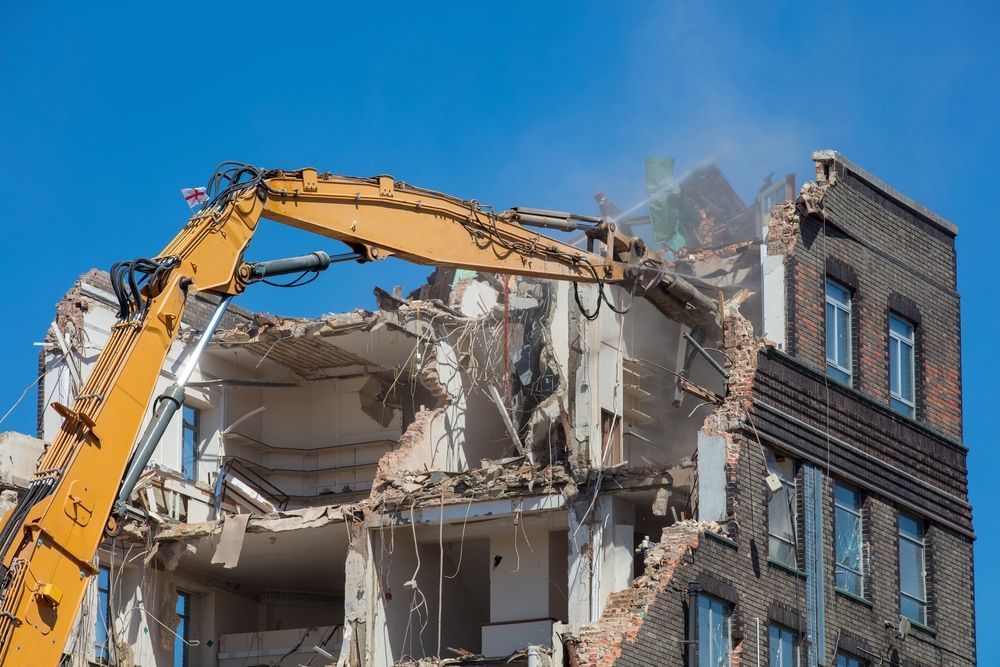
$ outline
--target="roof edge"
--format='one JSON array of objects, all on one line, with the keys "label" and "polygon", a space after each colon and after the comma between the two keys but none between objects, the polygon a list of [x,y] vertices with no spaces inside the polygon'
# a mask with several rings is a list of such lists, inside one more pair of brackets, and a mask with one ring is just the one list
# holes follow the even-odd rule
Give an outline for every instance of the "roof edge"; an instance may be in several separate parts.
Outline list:
[{"label": "roof edge", "polygon": [[935,226],[953,236],[957,236],[959,231],[956,225],[910,197],[897,190],[881,179],[862,168],[839,152],[829,149],[813,151],[812,156],[813,161],[823,161],[832,160],[840,164],[873,187],[879,190],[902,205],[922,217]]}]

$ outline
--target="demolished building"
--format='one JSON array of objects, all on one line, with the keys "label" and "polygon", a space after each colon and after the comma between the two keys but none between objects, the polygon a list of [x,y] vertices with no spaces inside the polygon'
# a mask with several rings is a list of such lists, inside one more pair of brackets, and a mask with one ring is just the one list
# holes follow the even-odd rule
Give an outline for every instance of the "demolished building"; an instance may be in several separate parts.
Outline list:
[{"label": "demolished building", "polygon": [[[653,215],[623,222],[672,257],[673,268],[701,291],[680,310],[607,286],[605,308],[596,287],[440,269],[411,296],[376,290],[377,308],[302,320],[230,308],[188,387],[188,400],[137,486],[131,502],[148,517],[105,541],[95,577],[66,654],[69,665],[389,665],[402,663],[604,665],[620,664],[761,665],[975,664],[971,528],[962,433],[955,227],[833,151],[813,153],[817,178],[794,193],[790,181],[766,186],[753,204],[745,206],[714,165],[697,170],[677,187],[676,224],[664,233]],[[91,271],[61,301],[43,357],[38,435],[47,442],[61,419],[45,406],[52,400],[70,405],[114,324],[116,305],[106,273]],[[212,298],[194,295],[157,387],[166,388],[215,306]],[[697,311],[706,298],[716,306],[711,314]]]}]

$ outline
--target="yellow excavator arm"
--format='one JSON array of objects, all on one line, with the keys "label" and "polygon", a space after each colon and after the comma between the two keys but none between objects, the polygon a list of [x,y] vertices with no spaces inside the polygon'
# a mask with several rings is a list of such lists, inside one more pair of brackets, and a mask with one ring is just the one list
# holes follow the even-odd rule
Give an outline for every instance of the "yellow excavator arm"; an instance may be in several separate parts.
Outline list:
[{"label": "yellow excavator arm", "polygon": [[[235,163],[224,163],[210,181],[210,200],[155,259],[120,263],[112,269],[112,282],[120,302],[119,318],[106,346],[72,407],[52,405],[64,420],[20,503],[0,520],[0,665],[58,665],[89,578],[97,573],[93,558],[103,538],[123,522],[131,491],[165,427],[183,399],[183,386],[230,299],[253,282],[267,276],[325,268],[331,260],[324,252],[277,262],[245,263],[242,256],[263,217],[341,241],[351,247],[359,261],[373,261],[392,255],[418,263],[588,283],[623,285],[635,294],[644,294],[663,311],[694,326],[711,326],[716,320],[716,305],[682,280],[664,271],[664,264],[637,239],[623,236],[609,220],[544,210],[516,209],[495,213],[475,203],[394,181],[391,177],[359,178],[319,174],[314,170],[266,171]],[[139,437],[159,373],[180,326],[188,292],[209,292],[224,297],[219,309],[173,387],[155,401],[153,419]],[[587,251],[535,232],[529,226],[584,231],[588,240]]]}]

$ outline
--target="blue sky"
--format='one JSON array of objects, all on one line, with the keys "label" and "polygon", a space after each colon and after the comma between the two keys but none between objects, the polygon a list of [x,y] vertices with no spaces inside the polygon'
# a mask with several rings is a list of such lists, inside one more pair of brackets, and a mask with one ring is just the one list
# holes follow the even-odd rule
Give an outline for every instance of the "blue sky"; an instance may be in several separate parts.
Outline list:
[{"label": "blue sky", "polygon": [[[306,6],[253,3],[130,3],[111,9],[65,3],[7,3],[0,11],[0,178],[5,190],[0,222],[3,374],[0,378],[0,416],[36,376],[36,351],[59,298],[81,272],[122,259],[156,254],[188,216],[179,188],[204,183],[217,161],[229,159],[282,168],[309,166],[346,174],[390,173],[404,180],[503,207],[521,205],[589,211],[598,189],[625,206],[641,197],[644,156],[673,155],[682,167],[704,159],[717,161],[746,200],[769,172],[810,175],[812,149],[833,148],[959,225],[960,289],[963,298],[965,418],[977,534],[979,627],[988,630],[1000,622],[1000,610],[989,603],[1000,594],[1000,572],[986,567],[1000,548],[1000,503],[990,491],[993,472],[989,423],[998,368],[995,342],[997,280],[986,277],[998,241],[993,201],[1000,148],[998,10],[989,5],[888,3],[779,3],[759,9],[735,3],[480,3],[379,5],[315,3]],[[239,299],[245,307],[305,315],[373,305],[372,286],[418,285],[429,270],[392,261],[376,267],[340,267],[302,290],[260,290]],[[256,259],[283,256],[331,244],[271,227],[255,241]],[[31,393],[0,427],[33,432],[35,398]]]}]

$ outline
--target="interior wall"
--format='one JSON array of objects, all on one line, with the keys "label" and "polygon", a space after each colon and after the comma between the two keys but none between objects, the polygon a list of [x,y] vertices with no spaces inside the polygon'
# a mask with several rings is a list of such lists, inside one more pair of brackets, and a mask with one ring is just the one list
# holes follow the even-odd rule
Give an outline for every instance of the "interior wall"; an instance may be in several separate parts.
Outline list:
[{"label": "interior wall", "polygon": [[606,495],[599,498],[596,509],[598,522],[601,527],[601,560],[597,584],[599,599],[599,608],[603,609],[609,595],[613,592],[628,587],[634,576],[634,558],[635,508],[630,504],[613,496]]},{"label": "interior wall", "polygon": [[497,407],[484,393],[485,387],[474,383],[459,362],[455,350],[446,342],[440,341],[435,345],[437,381],[447,391],[448,399],[431,399],[444,404],[422,428],[422,444],[410,450],[401,465],[410,471],[427,469],[463,472],[481,467],[481,460],[485,458],[495,459],[514,454],[516,450],[507,432]]},{"label": "interior wall", "polygon": [[262,602],[267,623],[259,629],[270,631],[299,628],[307,628],[315,626],[334,626],[342,624],[344,619],[344,609],[342,601],[338,602],[322,603],[268,602]]},{"label": "interior wall", "polygon": [[549,535],[547,531],[533,530],[522,531],[511,525],[511,530],[490,537],[490,549],[494,560],[490,572],[490,623],[544,618],[548,617],[550,609],[549,596]]},{"label": "interior wall", "polygon": [[370,378],[365,376],[312,382],[295,387],[266,387],[258,389],[229,389],[227,395],[227,418],[230,423],[262,406],[266,409],[238,425],[234,432],[260,442],[254,442],[235,436],[227,438],[227,454],[248,460],[270,470],[262,473],[284,493],[293,496],[313,496],[319,494],[366,490],[371,486],[376,464],[384,453],[394,447],[401,434],[402,420],[400,410],[393,411],[391,421],[384,426],[362,410],[360,392]]},{"label": "interior wall", "polygon": [[[483,585],[488,579],[489,546],[487,540],[466,539],[463,547],[458,540],[445,541],[444,578],[440,578],[441,554],[438,542],[420,542],[415,550],[409,526],[373,532],[371,537],[372,553],[370,564],[375,583],[373,606],[373,665],[391,665],[405,657],[433,656],[437,650],[438,586],[442,586],[444,605],[442,609],[442,653],[449,646],[460,647],[478,654],[481,646],[481,624],[488,622],[488,587]],[[404,584],[412,580],[416,582],[419,592]]]},{"label": "interior wall", "polygon": [[361,410],[359,391],[367,381],[367,376],[311,382],[295,388],[274,387],[261,389],[261,401],[267,408],[261,415],[260,434],[246,433],[274,447],[312,448],[355,443],[379,439],[398,439],[400,431],[400,416],[397,412],[388,426],[384,427]]},{"label": "interior wall", "polygon": [[[677,370],[678,345],[683,329],[680,324],[667,318],[644,299],[636,299],[625,319],[624,341],[627,357],[651,363],[642,364],[649,373],[640,382],[640,387],[651,394],[651,399],[639,403],[639,409],[653,419],[647,424],[626,424],[626,434],[633,431],[637,436],[625,436],[625,455],[630,467],[675,466],[683,459],[693,455],[697,446],[697,434],[712,406],[697,407],[702,401],[684,393],[680,407],[673,406],[676,383],[675,375],[662,369]],[[688,379],[721,395],[725,392],[723,377],[699,354],[694,353]],[[710,351],[724,367],[726,360],[721,353]],[[710,340],[703,342],[704,347],[718,347],[716,341]]]}]

